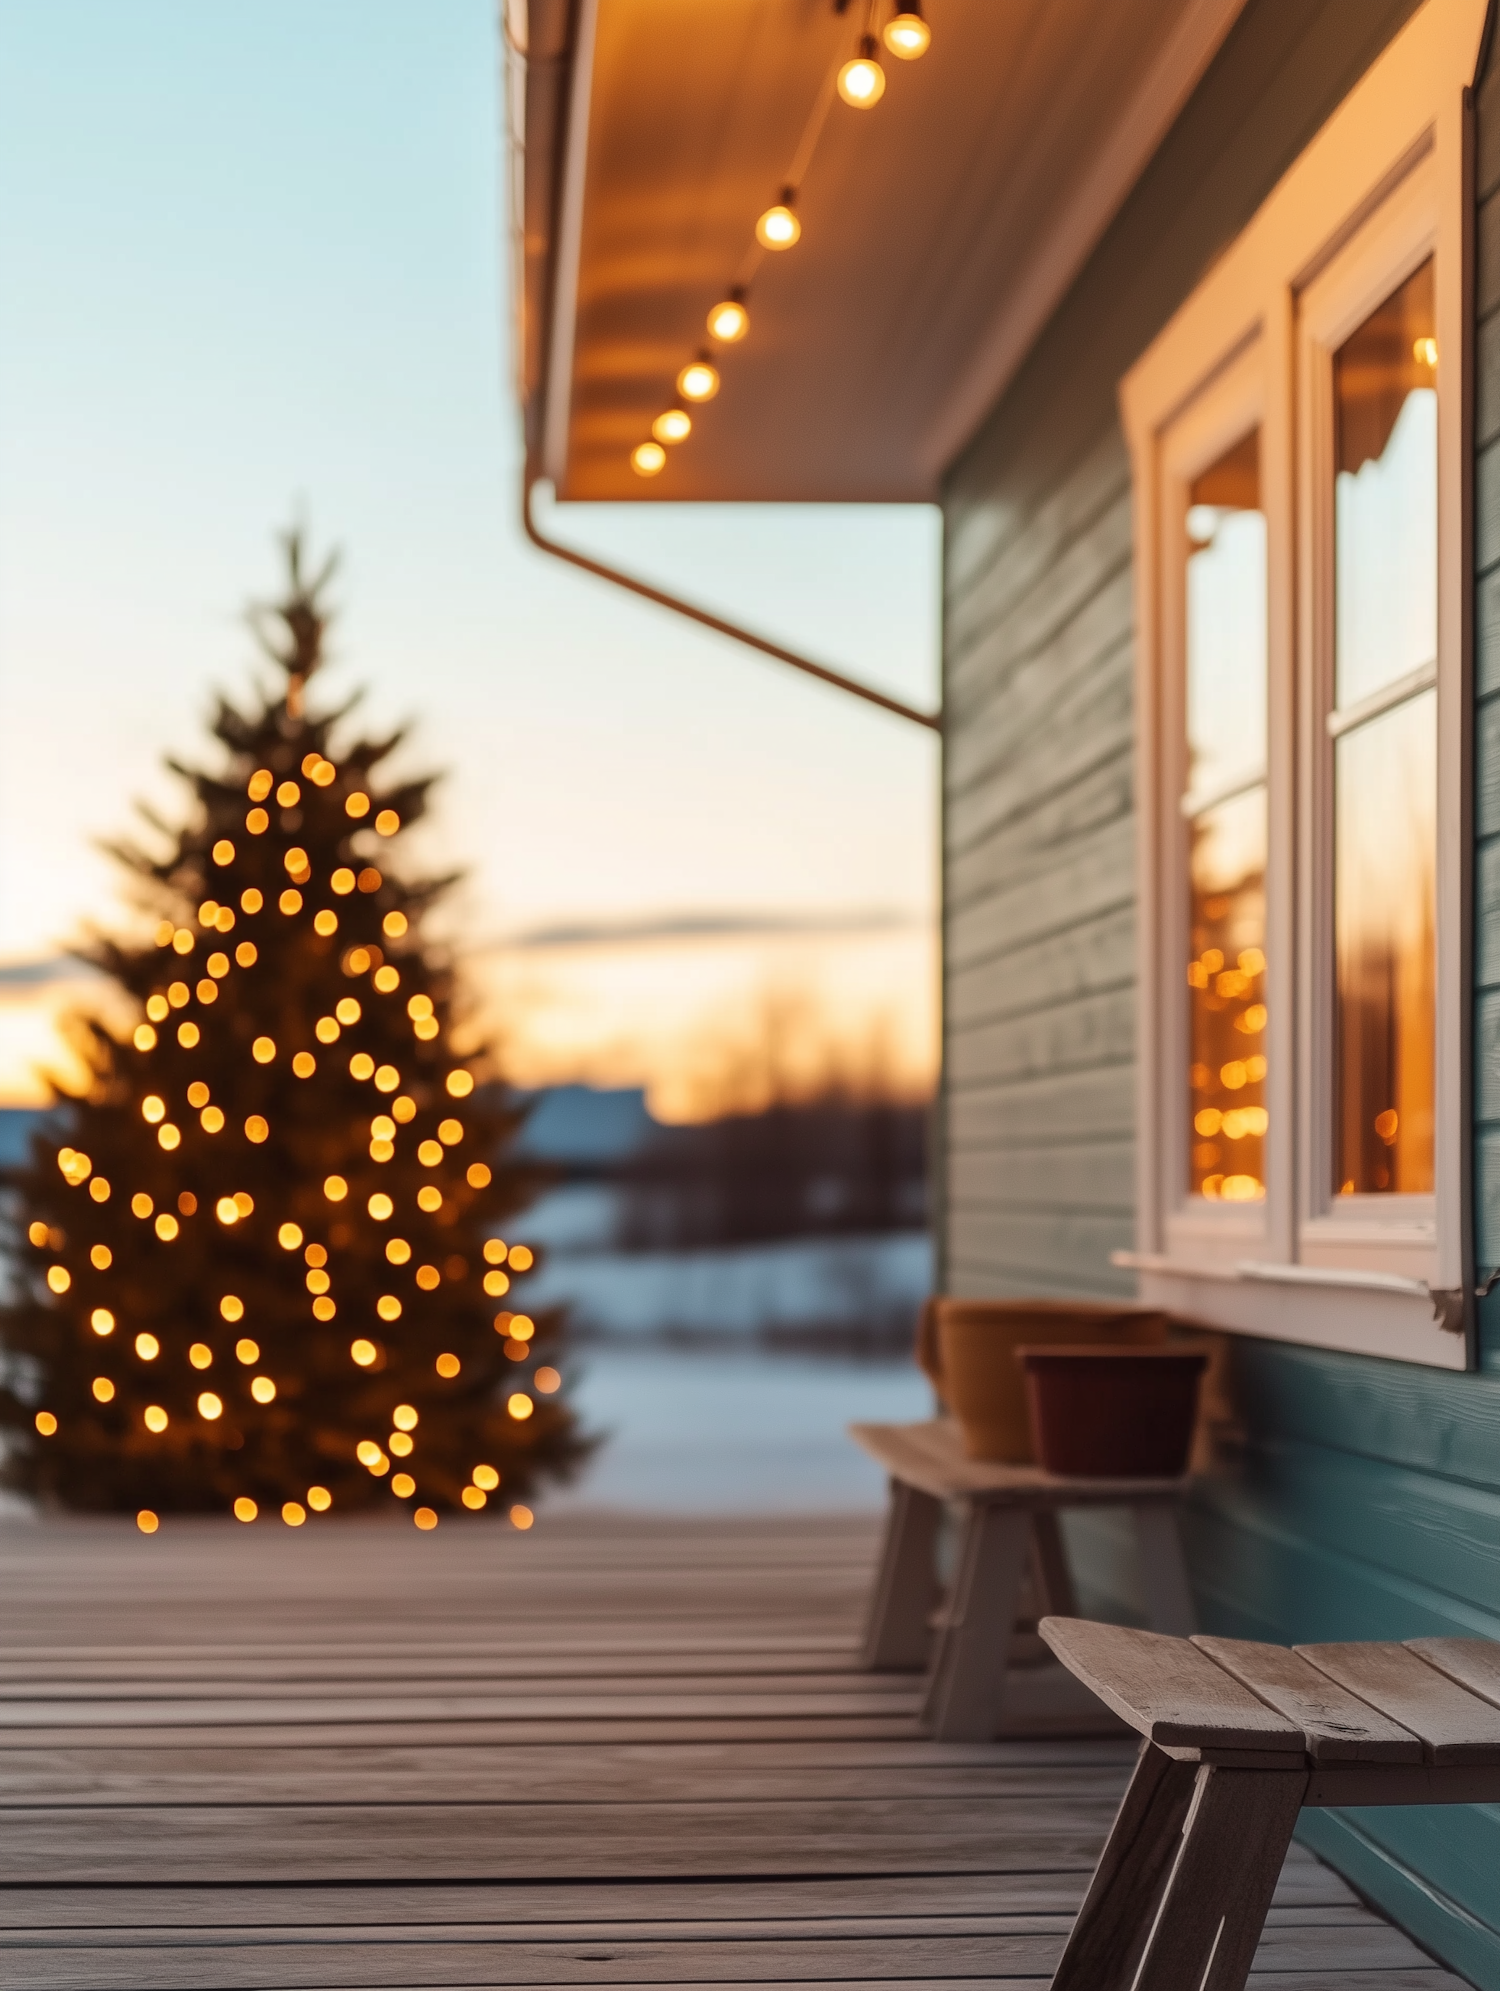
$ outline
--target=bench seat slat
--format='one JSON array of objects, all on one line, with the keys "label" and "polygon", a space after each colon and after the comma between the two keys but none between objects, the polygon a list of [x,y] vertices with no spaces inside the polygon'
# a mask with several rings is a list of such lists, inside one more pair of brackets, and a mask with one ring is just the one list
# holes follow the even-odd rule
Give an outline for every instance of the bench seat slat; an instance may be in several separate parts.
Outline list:
[{"label": "bench seat slat", "polygon": [[1432,1637],[1405,1641],[1407,1648],[1472,1694],[1493,1705],[1500,1706],[1500,1642],[1474,1638]]},{"label": "bench seat slat", "polygon": [[1423,1745],[1414,1734],[1347,1690],[1290,1649],[1277,1645],[1199,1635],[1192,1642],[1228,1673],[1299,1727],[1312,1760],[1318,1764],[1353,1761],[1421,1764]]},{"label": "bench seat slat", "polygon": [[1468,1690],[1417,1652],[1394,1640],[1299,1646],[1293,1649],[1316,1668],[1417,1736],[1422,1741],[1425,1759],[1434,1764],[1500,1764],[1500,1709]]},{"label": "bench seat slat", "polygon": [[1186,1479],[1078,1478],[1055,1476],[1037,1465],[994,1462],[967,1458],[956,1424],[948,1418],[903,1424],[852,1423],[847,1429],[853,1440],[894,1478],[943,1501],[966,1497],[1000,1504],[1049,1508],[1078,1505],[1114,1505],[1179,1497],[1187,1485]]},{"label": "bench seat slat", "polygon": [[1301,1754],[1303,1747],[1302,1730],[1253,1694],[1188,1640],[1086,1620],[1046,1617],[1038,1627],[1042,1637],[1064,1665],[1130,1725],[1159,1746]]}]

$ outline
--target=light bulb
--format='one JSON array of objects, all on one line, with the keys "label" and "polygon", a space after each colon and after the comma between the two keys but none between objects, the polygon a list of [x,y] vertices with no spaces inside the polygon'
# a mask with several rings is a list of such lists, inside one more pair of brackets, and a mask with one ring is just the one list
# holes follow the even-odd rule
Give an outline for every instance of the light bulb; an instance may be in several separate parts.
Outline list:
[{"label": "light bulb", "polygon": [[840,96],[854,108],[870,108],[880,100],[885,88],[885,77],[876,56],[876,44],[872,35],[862,37],[858,56],[845,63],[838,73],[837,85]]},{"label": "light bulb", "polygon": [[691,418],[684,410],[674,408],[666,411],[657,417],[652,425],[652,432],[657,441],[666,444],[674,444],[683,440],[690,434],[692,425]]},{"label": "light bulb", "polygon": [[683,368],[677,378],[678,391],[689,401],[701,403],[711,399],[719,392],[720,378],[717,370],[707,359],[700,357]]},{"label": "light bulb", "polygon": [[802,226],[791,205],[793,194],[791,189],[784,189],[779,202],[766,210],[758,219],[755,230],[757,239],[766,250],[777,251],[788,249],[799,240]]},{"label": "light bulb", "polygon": [[707,320],[707,328],[710,336],[722,343],[733,343],[744,337],[749,328],[749,316],[744,304],[738,297],[732,296],[712,307]]},{"label": "light bulb", "polygon": [[666,452],[659,443],[651,441],[639,444],[632,452],[630,461],[637,474],[644,477],[654,476],[665,466]]},{"label": "light bulb", "polygon": [[919,59],[930,46],[931,32],[915,0],[911,0],[886,26],[883,38],[887,49],[899,59],[909,61]]}]

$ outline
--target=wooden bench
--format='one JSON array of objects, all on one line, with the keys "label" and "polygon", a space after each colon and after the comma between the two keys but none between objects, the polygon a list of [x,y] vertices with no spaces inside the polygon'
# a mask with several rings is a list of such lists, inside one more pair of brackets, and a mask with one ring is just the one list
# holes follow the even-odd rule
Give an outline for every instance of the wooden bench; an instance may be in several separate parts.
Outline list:
[{"label": "wooden bench", "polygon": [[[860,1657],[870,1670],[929,1670],[923,1724],[941,1739],[989,1739],[999,1731],[1016,1684],[1008,1664],[1028,1564],[1038,1615],[1070,1616],[1075,1606],[1057,1516],[1069,1507],[1129,1506],[1135,1520],[1148,1618],[1159,1631],[1189,1634],[1195,1621],[1178,1526],[1183,1480],[1064,1479],[1035,1467],[997,1464],[967,1459],[951,1419],[902,1425],[852,1424],[850,1434],[890,1475],[891,1497],[885,1538]],[[962,1516],[954,1581],[933,1638],[932,1619],[939,1592],[934,1558],[938,1527],[944,1505],[954,1505]]]},{"label": "wooden bench", "polygon": [[1074,1619],[1048,1618],[1039,1626],[1041,1636],[1070,1671],[1144,1738],[1136,1770],[1052,1984],[1052,1991],[1243,1991],[1300,1807],[1491,1802],[1500,1799],[1500,1643],[1445,1638],[1285,1647],[1212,1637],[1178,1638]]}]

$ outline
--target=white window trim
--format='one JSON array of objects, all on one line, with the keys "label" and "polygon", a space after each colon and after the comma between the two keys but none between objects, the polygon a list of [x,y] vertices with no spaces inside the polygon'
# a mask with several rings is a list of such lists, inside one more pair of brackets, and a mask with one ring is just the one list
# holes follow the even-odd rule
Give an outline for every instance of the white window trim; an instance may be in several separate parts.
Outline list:
[{"label": "white window trim", "polygon": [[[1237,239],[1121,383],[1121,410],[1134,466],[1139,967],[1137,1099],[1137,1249],[1117,1258],[1138,1271],[1142,1299],[1238,1332],[1458,1369],[1472,1359],[1467,1071],[1469,507],[1469,150],[1466,99],[1483,25],[1485,0],[1426,0],[1309,145]],[[1385,295],[1430,248],[1436,257],[1436,318],[1440,360],[1439,428],[1436,1181],[1432,1198],[1361,1199],[1358,1208],[1332,1210],[1318,1177],[1331,1076],[1326,993],[1326,837],[1304,835],[1325,795],[1326,715],[1313,662],[1327,653],[1309,619],[1314,591],[1297,583],[1323,545],[1302,479],[1310,442],[1296,430],[1308,360],[1298,300],[1370,221],[1412,234],[1412,205],[1426,203],[1420,254],[1397,242]],[[1251,373],[1261,421],[1261,496],[1267,522],[1270,817],[1268,859],[1267,1201],[1246,1211],[1184,1204],[1179,1095],[1186,1019],[1176,935],[1186,886],[1180,814],[1180,699],[1168,676],[1172,648],[1160,519],[1167,462],[1200,397],[1207,405],[1235,366]]]}]

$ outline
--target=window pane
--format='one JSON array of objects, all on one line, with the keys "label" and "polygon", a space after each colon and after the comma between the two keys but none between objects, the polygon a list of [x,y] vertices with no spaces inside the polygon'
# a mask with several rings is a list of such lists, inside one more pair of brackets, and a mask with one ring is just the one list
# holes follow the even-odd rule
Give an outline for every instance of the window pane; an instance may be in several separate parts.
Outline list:
[{"label": "window pane", "polygon": [[1264,773],[1266,746],[1266,534],[1259,493],[1258,431],[1251,432],[1192,483],[1189,494],[1186,576],[1186,694],[1190,792],[1208,798],[1238,780]]},{"label": "window pane", "polygon": [[1339,738],[1335,747],[1335,893],[1337,1034],[1336,1187],[1341,1194],[1432,1191],[1434,1078],[1436,691],[1426,691]]},{"label": "window pane", "polygon": [[1337,469],[1335,503],[1336,567],[1336,704],[1345,708],[1436,658],[1437,621],[1437,480],[1436,349],[1432,265],[1430,258],[1339,349],[1334,362]]},{"label": "window pane", "polygon": [[1264,1154],[1268,1117],[1265,1106],[1265,873],[1268,799],[1263,785],[1203,812],[1192,825],[1191,860],[1190,1059],[1189,1187],[1193,1193],[1227,1201],[1255,1201],[1264,1197]]}]

